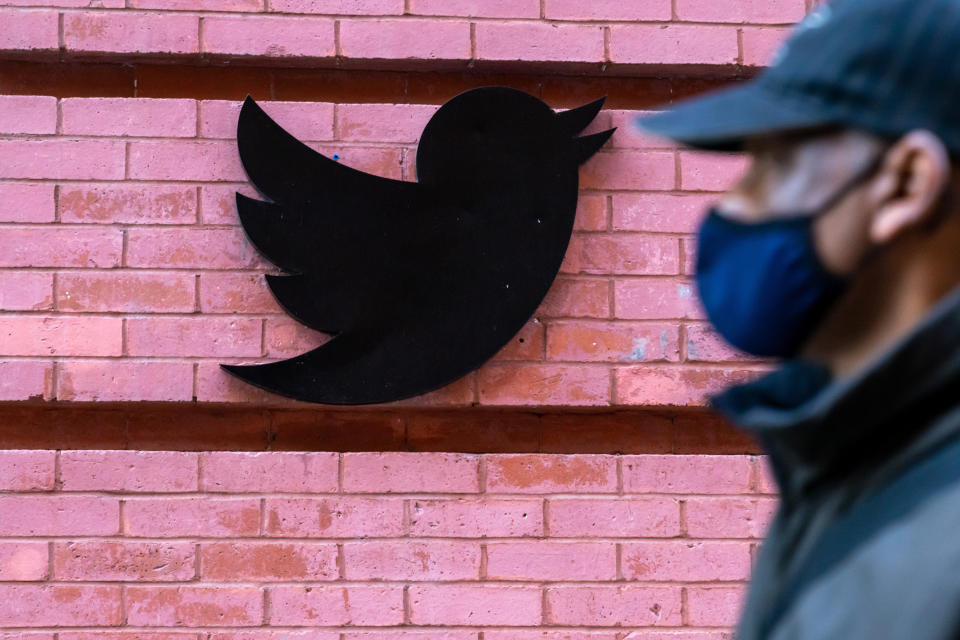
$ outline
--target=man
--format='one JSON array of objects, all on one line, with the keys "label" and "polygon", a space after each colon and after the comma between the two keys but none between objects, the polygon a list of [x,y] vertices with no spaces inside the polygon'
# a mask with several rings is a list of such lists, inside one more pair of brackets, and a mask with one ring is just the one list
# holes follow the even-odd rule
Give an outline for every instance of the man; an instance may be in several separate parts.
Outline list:
[{"label": "man", "polygon": [[960,639],[960,169],[960,0],[840,0],[822,5],[797,26],[769,68],[752,81],[677,104],[674,109],[640,119],[641,127],[699,149],[748,151],[754,162],[743,177],[707,214],[698,232],[697,283],[701,303],[720,334],[746,352],[785,359],[772,373],[711,396],[709,404],[755,435],[767,454],[781,494],[780,506],[757,560],[737,633],[737,639]]}]

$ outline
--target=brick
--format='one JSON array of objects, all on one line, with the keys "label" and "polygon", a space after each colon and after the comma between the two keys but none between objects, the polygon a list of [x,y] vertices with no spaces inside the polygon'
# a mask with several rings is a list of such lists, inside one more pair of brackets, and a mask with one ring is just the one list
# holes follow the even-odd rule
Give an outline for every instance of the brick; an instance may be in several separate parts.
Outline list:
[{"label": "brick", "polygon": [[706,152],[681,151],[679,155],[680,171],[680,180],[682,188],[687,191],[724,191],[730,188],[742,175],[748,166],[749,158],[741,154]]},{"label": "brick", "polygon": [[240,229],[195,229],[183,228],[169,229],[147,228],[132,228],[128,230],[127,266],[142,267],[201,269],[227,269],[260,268],[265,266]]},{"label": "brick", "polygon": [[698,319],[705,318],[705,313],[695,293],[695,285],[687,279],[643,277],[618,279],[614,281],[614,316],[620,319]]},{"label": "brick", "polygon": [[769,361],[769,359],[757,357],[740,351],[728,343],[707,323],[690,323],[686,325],[687,341],[687,359],[693,361],[718,362],[739,361],[762,362]]},{"label": "brick", "polygon": [[260,587],[238,586],[127,586],[127,624],[134,626],[186,626],[191,627],[220,625],[225,626],[260,626],[262,619],[263,596]]},{"label": "brick", "polygon": [[548,523],[550,535],[560,537],[672,537],[680,534],[680,512],[678,500],[674,498],[654,497],[632,498],[599,498],[549,498],[547,502],[549,516]]},{"label": "brick", "polygon": [[736,0],[720,3],[709,0],[676,0],[676,17],[682,21],[705,22],[757,23],[791,24],[803,18],[807,12],[804,0]]},{"label": "brick", "polygon": [[610,398],[609,370],[601,366],[550,364],[506,364],[496,363],[482,366],[478,373],[478,388],[480,403],[486,405],[525,405],[600,406],[609,404]]},{"label": "brick", "polygon": [[382,19],[378,20],[340,20],[340,54],[346,58],[399,60],[410,59],[429,60],[433,59],[464,60],[469,59],[471,54],[470,27],[466,21],[447,22],[422,19],[407,19],[403,20]]},{"label": "brick", "polygon": [[193,137],[197,134],[196,118],[197,109],[195,100],[181,99],[123,98],[66,98],[61,101],[62,129],[63,134],[118,136],[173,137]]},{"label": "brick", "polygon": [[528,500],[486,499],[420,499],[410,502],[410,534],[416,536],[431,536],[467,538],[496,537],[541,536],[544,531],[542,502],[538,500]]},{"label": "brick", "polygon": [[735,625],[738,621],[745,597],[746,587],[741,586],[706,587],[698,586],[691,586],[686,588],[687,598],[687,613],[689,624],[696,626],[720,626],[729,627]]},{"label": "brick", "polygon": [[47,183],[0,183],[0,222],[53,222],[55,218],[54,185]]},{"label": "brick", "polygon": [[[333,103],[258,101],[258,105],[285,130],[301,141],[333,140],[334,107]],[[242,102],[231,101],[210,100],[200,102],[200,137],[235,139]]]},{"label": "brick", "polygon": [[[263,11],[263,0],[205,0],[202,6],[203,11],[255,12]],[[198,7],[196,3],[192,0],[130,0],[129,8],[148,9],[175,10],[195,11]]]},{"label": "brick", "polygon": [[134,581],[138,582],[191,580],[195,575],[195,544],[191,542],[141,542],[109,540],[105,541],[86,541],[54,542],[53,557],[54,574],[57,580],[68,581]]},{"label": "brick", "polygon": [[468,584],[445,585],[439,584],[413,584],[409,588],[410,623],[417,625],[443,625],[498,626],[504,625],[517,626],[530,626],[539,625],[541,620],[541,592],[539,587],[527,586]]},{"label": "brick", "polygon": [[467,630],[442,629],[437,631],[431,630],[422,630],[410,631],[405,628],[401,630],[364,631],[346,632],[343,636],[343,640],[476,640],[477,635],[475,631]]},{"label": "brick", "polygon": [[[13,6],[34,6],[55,7],[84,8],[89,7],[89,3],[85,0],[7,0],[6,5]],[[124,0],[99,0],[98,4],[107,9],[114,8],[124,8],[125,4]]]},{"label": "brick", "polygon": [[750,456],[706,455],[639,455],[623,457],[623,488],[626,493],[739,494],[750,492]]},{"label": "brick", "polygon": [[791,28],[761,27],[744,27],[742,31],[743,65],[748,66],[767,66],[773,61],[775,54],[792,32]]},{"label": "brick", "polygon": [[606,109],[602,112],[610,119],[607,128],[617,127],[611,139],[611,146],[615,148],[631,148],[664,149],[674,150],[682,146],[675,141],[640,128],[637,124],[637,117],[656,113],[660,110],[638,110]]},{"label": "brick", "polygon": [[53,363],[33,360],[0,360],[0,401],[45,400],[53,399]]},{"label": "brick", "polygon": [[321,493],[336,492],[338,487],[338,454],[330,452],[224,452],[202,452],[200,459],[202,469],[201,490],[212,492],[306,492]]},{"label": "brick", "polygon": [[[330,335],[310,329],[296,320],[285,315],[266,319],[265,336],[265,341],[266,356],[273,358],[287,358],[295,356],[320,346],[330,340]],[[274,301],[274,306],[278,305]]]},{"label": "brick", "polygon": [[756,459],[757,483],[757,492],[763,494],[777,494],[779,490],[776,479],[770,466],[769,458],[765,456],[761,456]]},{"label": "brick", "polygon": [[145,317],[129,318],[126,323],[127,352],[134,356],[231,357],[255,357],[261,355],[261,336],[262,324],[259,319],[247,318],[225,318],[195,316],[191,317]]},{"label": "brick", "polygon": [[334,20],[322,18],[271,16],[208,16],[203,18],[202,39],[202,50],[206,53],[245,56],[267,57],[273,59],[296,58],[331,58],[335,55]]},{"label": "brick", "polygon": [[403,527],[403,501],[395,498],[347,496],[337,496],[326,498],[267,498],[265,513],[265,536],[300,537],[349,538],[370,536],[385,537],[395,537],[401,535]]},{"label": "brick", "polygon": [[479,490],[477,469],[479,460],[478,456],[456,453],[368,452],[352,453],[343,453],[343,490],[352,493],[372,492],[377,493],[428,492],[461,493],[473,493]]},{"label": "brick", "polygon": [[400,15],[404,13],[404,0],[271,0],[270,5],[271,10],[275,12],[339,15],[369,15],[373,16],[394,15]]},{"label": "brick", "polygon": [[47,542],[1,541],[0,546],[0,580],[7,581],[22,581],[45,580],[49,577],[48,567],[49,559],[48,546]]},{"label": "brick", "polygon": [[51,179],[107,180],[124,178],[124,142],[114,140],[29,139],[0,139],[0,178]]},{"label": "brick", "polygon": [[775,512],[777,501],[772,498],[689,497],[686,501],[686,529],[689,536],[704,538],[763,538]]},{"label": "brick", "polygon": [[[339,162],[345,165],[373,175],[400,180],[404,178],[404,172],[405,163],[403,150],[397,147],[383,147],[311,144],[310,146],[322,154],[332,158],[336,153],[340,157]],[[413,179],[410,175],[406,177]],[[412,155],[410,157],[412,163]]]},{"label": "brick", "polygon": [[0,315],[0,355],[33,356],[55,355],[60,356],[121,356],[121,319],[109,317],[49,317],[29,315]]},{"label": "brick", "polygon": [[236,204],[236,195],[238,191],[249,197],[261,198],[250,184],[206,184],[201,186],[200,193],[201,220],[203,224],[226,224],[236,226],[240,224]]},{"label": "brick", "polygon": [[61,452],[60,461],[61,487],[64,491],[118,490],[129,492],[173,492],[194,491],[198,490],[198,457],[196,453],[173,451],[68,450]]},{"label": "brick", "polygon": [[117,499],[98,496],[31,495],[12,495],[0,495],[0,510],[5,516],[0,522],[0,536],[59,536],[82,535],[115,535],[119,528],[119,505]]},{"label": "brick", "polygon": [[360,104],[339,104],[337,108],[336,138],[340,140],[368,142],[405,142],[412,143],[417,142],[427,123],[436,111],[437,107],[430,105]]},{"label": "brick", "polygon": [[547,580],[551,581],[570,580],[613,580],[617,578],[616,544],[608,542],[525,541],[521,542],[495,542],[487,545],[487,578],[492,579],[531,581]]},{"label": "brick", "polygon": [[201,543],[200,548],[201,579],[205,580],[228,581],[281,581],[304,580],[333,580],[338,578],[337,555],[337,545],[332,543],[299,542],[294,543],[231,541],[227,542]]},{"label": "brick", "polygon": [[578,201],[574,226],[574,231],[602,231],[607,229],[607,196],[600,194],[581,194]]},{"label": "brick", "polygon": [[491,360],[504,361],[510,360],[519,361],[531,361],[542,360],[545,341],[544,324],[535,318],[524,325],[521,329]]},{"label": "brick", "polygon": [[677,430],[674,426],[672,416],[650,412],[607,412],[602,420],[591,420],[576,412],[557,412],[543,415],[540,421],[541,426],[540,451],[546,453],[583,453],[606,454],[637,453],[670,453],[674,451],[674,442]]},{"label": "brick", "polygon": [[[253,403],[263,405],[274,405],[297,404],[294,401],[258,388],[243,381],[222,370],[217,362],[199,362],[197,369],[197,386],[196,397],[201,402]],[[242,365],[250,362],[241,360]]]},{"label": "brick", "polygon": [[415,407],[424,407],[431,408],[470,407],[476,405],[475,383],[476,373],[470,373],[440,388],[422,395],[383,404],[384,406],[400,408]]},{"label": "brick", "polygon": [[590,3],[584,3],[579,0],[546,0],[544,5],[545,17],[552,20],[585,20],[606,22],[611,21],[626,21],[630,22],[643,20],[658,21],[669,21],[671,17],[671,5],[670,0],[648,0],[642,3],[626,3],[615,0],[595,0]]},{"label": "brick", "polygon": [[193,365],[188,362],[166,362],[99,360],[63,361],[59,368],[58,387],[58,399],[65,401],[183,401],[193,399]]},{"label": "brick", "polygon": [[194,279],[193,274],[172,273],[111,272],[67,272],[59,275],[57,301],[58,309],[62,311],[143,313],[148,312],[193,312],[195,304]]},{"label": "brick", "polygon": [[127,535],[142,537],[177,537],[194,536],[215,537],[256,536],[259,531],[259,498],[225,498],[200,496],[186,497],[143,498],[126,500],[124,512],[124,529]]},{"label": "brick", "polygon": [[630,580],[653,581],[723,581],[746,580],[750,573],[750,546],[744,542],[714,541],[638,541],[622,543],[622,569],[624,578]]},{"label": "brick", "polygon": [[572,492],[611,493],[617,490],[616,460],[613,456],[593,455],[508,454],[492,454],[484,457],[486,468],[486,491],[490,493],[555,493]]},{"label": "brick", "polygon": [[59,209],[61,222],[94,223],[112,224],[117,223],[150,224],[193,224],[197,219],[197,191],[195,187],[186,185],[170,185],[117,183],[92,185],[62,185],[59,197]]},{"label": "brick", "polygon": [[604,62],[604,36],[602,26],[522,22],[478,22],[476,26],[476,58],[483,60],[514,61],[600,62]]},{"label": "brick", "polygon": [[0,22],[5,26],[0,32],[0,50],[20,52],[36,52],[57,50],[59,46],[58,25],[58,13],[54,11],[22,11],[14,9],[1,9],[0,14]]},{"label": "brick", "polygon": [[272,625],[309,626],[384,626],[397,625],[403,623],[403,588],[399,585],[368,585],[346,586],[319,585],[311,587],[287,586],[274,586],[269,589],[271,605],[268,623]]},{"label": "brick", "polygon": [[197,17],[189,15],[153,12],[148,13],[108,12],[68,12],[64,14],[63,39],[66,51],[108,53],[193,54],[199,51]]},{"label": "brick", "polygon": [[15,627],[120,625],[122,621],[121,588],[115,585],[51,585],[1,584],[0,589],[0,620],[4,626]]},{"label": "brick", "polygon": [[668,190],[676,188],[676,176],[674,155],[672,152],[629,149],[598,152],[580,168],[580,187],[586,189],[620,190],[629,191]]},{"label": "brick", "polygon": [[695,233],[708,208],[717,198],[712,195],[690,194],[666,194],[651,193],[647,194],[614,194],[613,199],[612,223],[614,230],[677,233]]},{"label": "brick", "polygon": [[[484,631],[484,640],[619,640],[615,631],[587,631],[578,629],[574,631],[560,630],[555,631],[536,629],[514,630],[500,630],[493,629]],[[655,637],[647,638],[639,635],[641,631],[633,631],[627,637],[631,640],[694,640],[683,636],[667,636],[659,635]],[[724,640],[720,638],[711,640]]]},{"label": "brick", "polygon": [[633,24],[629,25],[614,25],[610,27],[610,57],[612,62],[626,64],[651,64],[662,65],[669,64],[732,65],[737,62],[739,54],[736,28],[724,26],[682,25],[654,25]]},{"label": "brick", "polygon": [[15,491],[52,490],[54,486],[54,475],[55,453],[49,450],[26,450],[0,450],[0,491]]},{"label": "brick", "polygon": [[70,267],[109,268],[119,266],[122,248],[122,232],[118,229],[88,229],[36,227],[22,228],[6,228],[0,236],[0,267]]},{"label": "brick", "polygon": [[647,275],[671,275],[680,273],[679,243],[675,238],[631,233],[575,233],[572,237],[560,270],[565,273]]},{"label": "brick", "polygon": [[[263,630],[250,630],[238,631],[234,630],[217,632],[203,631],[202,640],[342,640],[339,632],[335,629],[320,630],[316,629],[294,631],[290,630],[279,631]],[[194,640],[193,635],[188,640]],[[166,637],[157,640],[167,640]],[[138,637],[133,640],[140,640]]]},{"label": "brick", "polygon": [[57,112],[57,101],[55,97],[49,96],[32,96],[8,95],[0,97],[0,134],[52,134],[56,132]]},{"label": "brick", "polygon": [[374,541],[345,542],[343,546],[345,578],[349,580],[401,580],[424,581],[475,580],[480,579],[480,545],[471,541],[429,541],[388,540]]},{"label": "brick", "polygon": [[596,278],[579,278],[559,276],[554,281],[536,313],[537,316],[552,318],[563,317],[583,317],[606,318],[610,316],[611,307],[610,286],[608,280]]},{"label": "brick", "polygon": [[457,16],[473,18],[540,18],[540,4],[538,0],[410,0],[409,13],[414,15]]},{"label": "brick", "polygon": [[619,404],[636,405],[679,406],[706,406],[708,396],[722,391],[732,386],[750,381],[759,375],[761,370],[685,366],[663,367],[639,365],[618,368],[615,373]]},{"label": "brick", "polygon": [[0,276],[0,311],[16,311],[47,310],[53,307],[53,274],[48,272],[9,271],[1,271]]},{"label": "brick", "polygon": [[217,181],[245,181],[247,177],[244,171],[234,142],[217,140],[175,140],[151,141],[134,141],[129,143],[129,177],[133,179],[156,180]]},{"label": "brick", "polygon": [[555,586],[546,588],[547,623],[552,624],[586,626],[679,626],[681,622],[681,598],[680,589],[675,587],[652,587],[629,585],[599,585],[595,586]]},{"label": "brick", "polygon": [[547,326],[547,359],[580,362],[626,362],[679,361],[679,333],[675,325],[659,323],[592,321],[551,321]]}]

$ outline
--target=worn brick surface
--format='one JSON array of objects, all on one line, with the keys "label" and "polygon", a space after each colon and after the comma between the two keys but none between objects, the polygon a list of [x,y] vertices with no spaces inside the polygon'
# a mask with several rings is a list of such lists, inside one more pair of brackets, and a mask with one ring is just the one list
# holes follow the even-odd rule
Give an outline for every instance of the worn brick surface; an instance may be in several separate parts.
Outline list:
[{"label": "worn brick surface", "polygon": [[[653,628],[683,629],[678,638],[701,640],[734,623],[750,568],[752,551],[772,517],[777,502],[761,479],[764,460],[747,455],[523,455],[416,453],[179,452],[68,449],[0,451],[0,625],[71,635],[125,640],[130,633],[147,638],[274,638],[278,635],[329,638],[429,640],[491,636],[533,638],[527,631],[554,626],[578,638],[618,640],[623,632],[653,639]],[[338,469],[343,463],[348,472],[340,483]],[[140,630],[123,634],[123,624]]]},{"label": "worn brick surface", "polygon": [[[639,429],[653,455],[444,453],[434,430],[385,419],[365,450],[336,453],[336,432],[371,428],[342,418],[336,427],[275,417],[252,448],[286,445],[292,431],[310,432],[311,451],[159,451],[153,434],[191,433],[192,421],[174,422],[158,413],[153,419],[34,424],[16,417],[21,429],[50,429],[49,438],[82,443],[115,431],[130,448],[0,450],[0,640],[480,640],[721,640],[736,621],[752,559],[777,506],[775,482],[762,457],[670,454],[685,441],[656,421],[605,427]],[[234,193],[256,194],[238,160],[235,141],[238,100],[120,98],[96,88],[97,94],[0,96],[0,402],[142,403],[290,403],[224,375],[218,364],[289,358],[329,339],[287,318],[267,289],[262,275],[275,269],[253,250],[237,223]],[[572,88],[577,74],[619,69],[644,74],[723,73],[765,65],[809,4],[799,0],[592,0],[126,0],[0,0],[0,53],[17,60],[128,65],[141,63],[345,67],[377,72],[491,69],[557,71]],[[708,393],[761,373],[768,365],[732,350],[709,329],[693,286],[694,234],[704,210],[745,168],[744,158],[699,155],[635,130],[632,110],[610,109],[590,128],[619,127],[611,142],[582,168],[575,231],[561,273],[521,334],[474,374],[410,403],[428,408],[564,408],[542,432],[495,424],[495,438],[515,438],[513,451],[554,450],[577,429],[577,411],[702,406]],[[284,102],[280,86],[265,85],[257,100],[293,135],[348,166],[394,179],[414,180],[416,143],[436,105],[368,104],[361,87],[315,102]],[[215,448],[227,448],[250,429],[224,414]],[[402,440],[431,448],[420,453],[376,451]],[[600,447],[605,431],[580,433]]]}]

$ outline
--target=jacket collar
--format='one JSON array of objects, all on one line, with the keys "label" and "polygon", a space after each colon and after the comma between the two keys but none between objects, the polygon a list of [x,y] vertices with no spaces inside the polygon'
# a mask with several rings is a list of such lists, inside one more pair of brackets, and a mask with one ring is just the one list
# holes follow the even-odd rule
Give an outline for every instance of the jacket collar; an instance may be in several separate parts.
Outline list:
[{"label": "jacket collar", "polygon": [[[928,426],[951,409],[960,409],[960,285],[936,303],[915,328],[851,376],[834,379],[824,364],[799,358],[783,362],[777,369],[759,378],[707,397],[709,404],[741,428],[752,433],[768,455],[775,478],[786,502],[831,481],[890,465],[932,444],[933,437]],[[937,438],[960,432],[960,418],[937,428]]]}]

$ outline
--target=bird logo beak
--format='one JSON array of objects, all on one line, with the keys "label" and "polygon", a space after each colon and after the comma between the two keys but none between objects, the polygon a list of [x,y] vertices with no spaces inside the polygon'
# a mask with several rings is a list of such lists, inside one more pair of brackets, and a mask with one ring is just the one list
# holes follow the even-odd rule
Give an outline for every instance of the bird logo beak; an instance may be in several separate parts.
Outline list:
[{"label": "bird logo beak", "polygon": [[579,133],[586,129],[599,113],[605,101],[604,97],[583,106],[558,113],[557,118],[561,132],[574,138],[575,155],[579,164],[586,162],[592,156],[608,141],[616,129],[616,127],[599,133],[577,137]]}]

